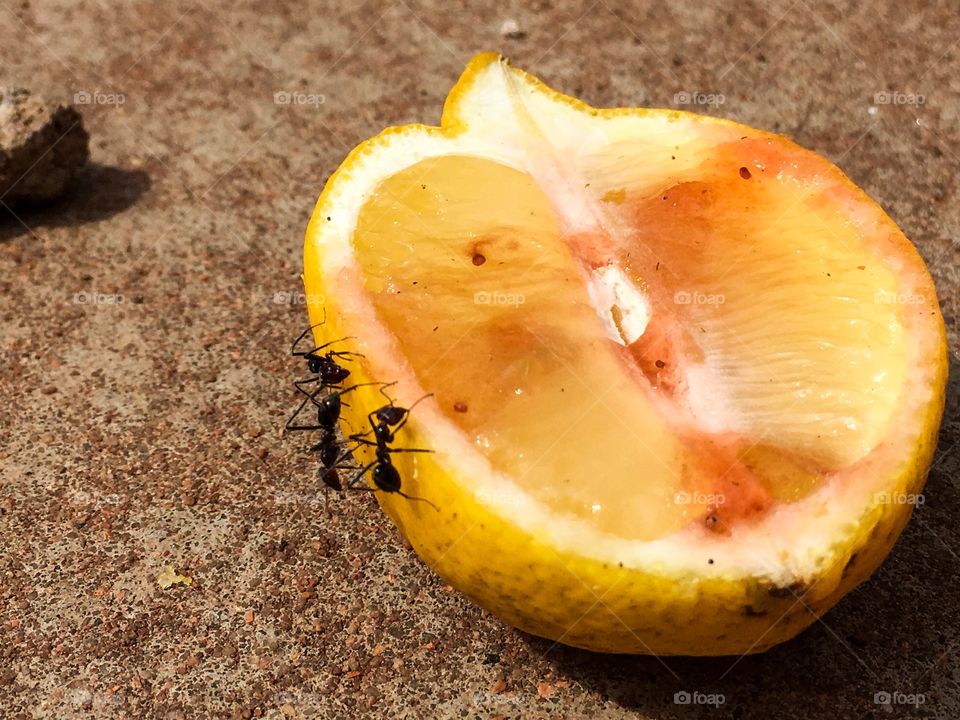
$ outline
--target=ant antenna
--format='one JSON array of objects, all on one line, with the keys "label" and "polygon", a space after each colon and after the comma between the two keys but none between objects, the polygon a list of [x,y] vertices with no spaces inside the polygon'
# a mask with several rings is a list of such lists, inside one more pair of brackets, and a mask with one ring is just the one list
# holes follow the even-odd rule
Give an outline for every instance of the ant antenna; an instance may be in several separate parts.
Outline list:
[{"label": "ant antenna", "polygon": [[394,381],[389,383],[383,383],[379,391],[389,402],[391,405],[396,401],[386,393],[386,389],[395,385],[398,384],[398,381]]},{"label": "ant antenna", "polygon": [[[398,490],[392,492],[408,500],[414,501],[418,501],[423,502],[431,506],[435,511],[439,512],[439,509],[437,505],[428,499],[423,497],[409,495],[399,490]],[[380,489],[378,487],[375,491]]]},{"label": "ant antenna", "polygon": [[323,319],[319,322],[311,325],[302,332],[294,342],[291,349],[291,354],[296,355],[296,348],[303,339],[315,328],[325,324],[327,316],[325,306],[323,312]]},{"label": "ant antenna", "polygon": [[[389,406],[395,406],[396,400],[386,393],[386,389],[398,383],[398,381],[393,381],[393,382],[382,384],[380,392],[389,402]],[[417,404],[434,395],[434,393],[426,393],[409,406],[406,410],[408,414]]]}]

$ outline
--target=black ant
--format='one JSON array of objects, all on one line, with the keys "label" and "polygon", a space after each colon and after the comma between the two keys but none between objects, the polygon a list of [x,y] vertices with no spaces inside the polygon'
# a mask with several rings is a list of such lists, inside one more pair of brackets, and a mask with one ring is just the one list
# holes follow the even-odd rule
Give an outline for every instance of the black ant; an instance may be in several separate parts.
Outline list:
[{"label": "black ant", "polygon": [[308,370],[313,376],[293,383],[302,392],[302,385],[319,382],[322,387],[339,385],[350,375],[350,370],[337,363],[338,359],[344,358],[363,357],[358,353],[347,351],[328,351],[322,354],[320,351],[336,343],[351,339],[347,337],[332,341],[315,347],[306,351],[296,349],[313,329],[325,323],[325,315],[324,320],[309,327],[301,333],[292,345],[291,354],[296,357],[303,357],[307,363]]},{"label": "black ant", "polygon": [[353,488],[369,471],[375,487],[369,489],[398,494],[406,499],[426,502],[436,510],[440,509],[429,499],[408,495],[402,491],[400,474],[393,464],[391,454],[399,452],[431,452],[430,450],[418,448],[394,448],[389,445],[395,441],[395,435],[406,423],[412,410],[417,404],[431,395],[425,395],[408,408],[397,406],[381,387],[381,393],[390,399],[390,403],[375,410],[367,415],[375,440],[369,440],[362,434],[353,434],[349,438],[360,445],[367,445],[375,447],[375,459],[362,468],[348,481],[347,487]]},{"label": "black ant", "polygon": [[[308,370],[313,376],[293,382],[297,390],[306,396],[285,424],[285,431],[318,430],[322,432],[321,439],[309,449],[319,454],[321,465],[317,472],[327,487],[337,490],[342,490],[338,469],[355,469],[355,466],[340,466],[340,461],[351,456],[351,452],[342,453],[342,443],[337,434],[337,427],[343,404],[341,396],[359,387],[375,383],[361,383],[345,388],[339,387],[350,374],[350,370],[339,364],[338,360],[359,356],[359,354],[346,351],[329,351],[322,353],[323,348],[350,338],[343,338],[305,350],[297,349],[312,330],[326,322],[326,309],[322,321],[307,328],[294,341],[291,348],[291,355],[306,359]],[[317,409],[317,424],[293,424],[308,402],[312,402]],[[311,393],[303,386],[317,382],[317,388]],[[318,400],[316,396],[325,391],[329,392]]]},{"label": "black ant", "polygon": [[[342,407],[348,405],[341,400],[343,395],[358,388],[373,385],[380,385],[381,383],[369,382],[371,383],[360,383],[344,388],[335,387],[331,388],[322,386],[311,392],[297,385],[297,389],[306,396],[287,422],[285,429],[290,431],[313,430],[333,430],[340,419]],[[302,411],[307,402],[312,402],[317,409],[317,425],[292,425],[293,421]],[[317,395],[324,391],[328,392],[317,401]]]},{"label": "black ant", "polygon": [[[342,408],[345,404],[341,399],[343,395],[360,387],[381,384],[379,383],[359,383],[345,388],[339,388],[329,392],[318,401],[316,396],[327,388],[321,386],[311,393],[297,385],[297,389],[306,396],[299,406],[286,423],[285,430],[294,431],[311,431],[318,430],[322,432],[320,441],[310,448],[311,452],[318,452],[321,464],[319,474],[324,484],[335,490],[343,490],[339,476],[338,469],[348,469],[355,470],[355,466],[343,466],[338,464],[352,455],[352,451],[342,452],[342,444],[336,432]],[[317,409],[317,424],[293,425],[294,421],[309,400]]]},{"label": "black ant", "polygon": [[[337,362],[342,358],[363,357],[359,354],[347,351],[321,351],[333,344],[351,338],[343,338],[317,346],[307,351],[296,349],[311,331],[326,321],[326,311],[324,319],[303,331],[293,343],[290,354],[306,359],[309,372],[314,376],[292,383],[305,397],[285,425],[285,431],[322,431],[321,440],[310,448],[312,452],[318,452],[321,465],[317,472],[327,488],[341,491],[346,488],[359,489],[355,487],[369,471],[376,487],[363,489],[395,493],[407,499],[426,502],[437,511],[437,506],[427,499],[408,495],[402,491],[400,474],[392,463],[391,454],[395,452],[432,452],[427,449],[390,447],[396,434],[406,423],[411,410],[421,401],[431,395],[425,395],[408,408],[398,407],[385,391],[389,384],[377,383],[359,383],[345,388],[340,386],[351,373]],[[381,385],[380,391],[390,402],[367,415],[375,440],[364,437],[367,433],[350,435],[350,439],[358,444],[354,448],[345,448],[337,434],[337,426],[343,405],[342,396],[358,388],[372,385]],[[362,445],[376,447],[374,461],[359,469],[354,465],[340,465],[342,461],[352,459],[353,452]],[[316,424],[293,424],[309,401],[316,407],[317,418]],[[357,471],[345,485],[341,479],[339,470]],[[318,387],[311,392],[302,386],[318,382]],[[326,394],[318,400],[317,396],[325,390]]]}]

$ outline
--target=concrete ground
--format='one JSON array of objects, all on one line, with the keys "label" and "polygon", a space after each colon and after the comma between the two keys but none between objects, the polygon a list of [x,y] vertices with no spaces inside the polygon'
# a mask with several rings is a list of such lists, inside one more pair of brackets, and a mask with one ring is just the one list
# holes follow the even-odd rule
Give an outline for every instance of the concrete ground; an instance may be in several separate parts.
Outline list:
[{"label": "concrete ground", "polygon": [[[4,410],[0,417],[0,715],[6,718],[140,717],[641,718],[955,718],[960,716],[960,523],[957,394],[954,387],[926,500],[883,569],[801,637],[762,656],[734,660],[595,656],[518,633],[472,605],[418,562],[368,495],[337,499],[327,518],[300,440],[280,439],[278,429],[294,400],[287,384],[296,370],[285,352],[307,317],[298,294],[303,230],[324,181],[352,146],[389,124],[438,120],[444,95],[474,52],[496,48],[560,89],[596,105],[683,106],[784,133],[831,158],[883,205],[918,245],[937,281],[954,351],[957,345],[960,115],[960,18],[955,4],[794,0],[622,4],[608,0],[457,3],[405,0],[359,3],[0,0],[0,84],[17,82],[54,97],[89,99],[81,108],[92,137],[92,163],[69,198],[50,208],[0,217],[0,378]],[[677,691],[723,695],[720,706],[675,704]],[[168,565],[193,582],[162,588],[157,580]],[[875,704],[876,693],[901,693],[923,704]],[[504,37],[501,25],[515,19],[523,37]],[[300,93],[304,100],[283,104],[279,93]],[[691,107],[680,92],[706,102]]]}]

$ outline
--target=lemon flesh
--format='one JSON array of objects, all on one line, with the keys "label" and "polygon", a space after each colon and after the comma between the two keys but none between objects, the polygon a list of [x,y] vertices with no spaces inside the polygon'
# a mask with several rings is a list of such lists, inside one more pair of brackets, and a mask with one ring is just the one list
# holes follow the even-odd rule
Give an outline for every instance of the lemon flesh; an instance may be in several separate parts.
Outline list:
[{"label": "lemon flesh", "polygon": [[[588,519],[601,531],[636,540],[656,539],[701,519],[720,531],[789,499],[801,499],[869,452],[889,429],[906,372],[906,335],[894,305],[875,302],[878,294],[895,292],[896,280],[851,227],[835,221],[828,207],[818,211],[773,180],[745,182],[734,163],[731,178],[683,182],[667,189],[615,193],[609,212],[624,217],[626,230],[604,254],[590,236],[564,237],[548,198],[529,175],[484,158],[445,156],[417,163],[380,184],[363,207],[354,238],[356,256],[380,321],[393,332],[418,381],[496,469],[558,514]],[[638,336],[612,340],[607,330],[631,310],[595,304],[588,290],[598,267],[627,287],[645,322]]]}]

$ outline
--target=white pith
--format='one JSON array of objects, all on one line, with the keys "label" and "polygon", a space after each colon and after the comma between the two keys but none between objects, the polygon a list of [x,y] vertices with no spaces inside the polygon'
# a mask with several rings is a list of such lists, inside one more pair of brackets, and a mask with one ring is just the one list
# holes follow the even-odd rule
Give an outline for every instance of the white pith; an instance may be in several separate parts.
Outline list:
[{"label": "white pith", "polygon": [[[458,113],[469,125],[454,137],[426,128],[381,136],[343,171],[317,211],[323,221],[315,224],[307,241],[317,244],[332,291],[338,281],[354,291],[336,293],[337,311],[357,336],[374,376],[400,378],[407,367],[387,332],[362,332],[376,313],[362,292],[351,240],[361,209],[372,192],[390,176],[425,159],[446,155],[475,155],[529,173],[552,201],[563,232],[574,234],[601,226],[615,233],[617,222],[579,190],[583,182],[576,174],[577,159],[600,153],[612,140],[622,145],[634,138],[661,134],[676,146],[697,139],[704,131],[683,115],[599,117],[557,101],[500,62],[487,66],[459,102]],[[880,446],[860,462],[865,465],[883,462],[883,471],[859,473],[857,482],[829,482],[801,502],[776,508],[757,525],[735,528],[729,536],[709,535],[698,525],[653,541],[627,541],[600,532],[587,521],[559,519],[546,507],[520,492],[509,476],[497,472],[471,441],[429,401],[418,405],[418,424],[436,452],[436,461],[456,473],[456,479],[480,497],[511,497],[511,502],[488,507],[561,552],[582,555],[668,577],[756,577],[783,586],[821,576],[824,564],[835,560],[830,549],[860,529],[863,513],[880,511],[875,494],[886,489],[883,481],[900,474],[907,449],[919,439],[919,416],[930,402],[935,370],[923,361],[934,351],[935,338],[923,337],[910,348],[909,367],[914,369],[904,390],[896,444],[890,453]],[[591,298],[615,342],[629,342],[643,333],[651,309],[642,294],[614,270],[598,270],[590,284]],[[691,397],[710,400],[692,408],[706,428],[723,430],[726,412],[706,366],[688,368]],[[398,386],[399,400],[418,397],[422,392],[408,376]],[[610,301],[629,311],[619,326],[609,324]],[[531,153],[531,137],[549,138],[550,152]],[[913,293],[914,275],[903,274],[903,293]],[[621,186],[623,179],[608,177],[610,190]],[[624,166],[624,174],[637,172],[636,166]],[[664,171],[651,166],[651,177]],[[643,134],[635,132],[638,123],[643,124]]]}]

